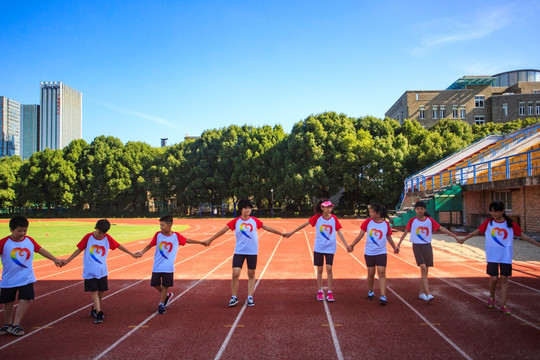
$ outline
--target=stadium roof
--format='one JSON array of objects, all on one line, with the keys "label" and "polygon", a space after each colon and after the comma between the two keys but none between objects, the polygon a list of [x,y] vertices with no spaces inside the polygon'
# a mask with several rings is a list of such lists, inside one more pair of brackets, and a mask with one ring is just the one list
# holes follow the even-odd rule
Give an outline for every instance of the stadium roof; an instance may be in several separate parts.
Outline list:
[{"label": "stadium roof", "polygon": [[476,77],[472,76],[466,76],[468,77],[463,77],[457,80],[445,90],[457,90],[462,89],[470,85],[491,85],[495,82],[496,78],[489,76],[480,76]]}]

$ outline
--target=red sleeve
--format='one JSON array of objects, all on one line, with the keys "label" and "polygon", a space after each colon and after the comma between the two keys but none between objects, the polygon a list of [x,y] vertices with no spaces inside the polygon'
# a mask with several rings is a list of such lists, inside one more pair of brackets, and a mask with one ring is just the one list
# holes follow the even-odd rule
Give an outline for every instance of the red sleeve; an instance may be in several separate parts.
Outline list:
[{"label": "red sleeve", "polygon": [[227,222],[227,226],[232,230],[235,230],[235,228],[237,221],[241,218],[239,217],[236,218],[232,220],[228,223]]},{"label": "red sleeve", "polygon": [[263,224],[262,221],[257,218],[253,217],[252,217],[256,223],[257,229],[258,229],[262,228]]},{"label": "red sleeve", "polygon": [[184,246],[186,244],[186,240],[187,240],[184,236],[177,232],[173,232],[177,235],[177,237],[179,244],[179,245]]},{"label": "red sleeve", "polygon": [[120,246],[121,245],[108,234],[106,234],[106,237],[109,243],[109,248],[112,250],[114,250]]},{"label": "red sleeve", "polygon": [[481,234],[484,234],[490,221],[493,219],[491,218],[490,218],[486,220],[480,225],[481,226],[477,229],[479,230]]},{"label": "red sleeve", "polygon": [[514,236],[519,237],[521,235],[522,231],[522,230],[516,222],[513,222],[513,228]]},{"label": "red sleeve", "polygon": [[3,253],[3,251],[5,244],[9,238],[9,236],[6,237],[0,240],[0,255],[4,254]]},{"label": "red sleeve", "polygon": [[412,225],[413,221],[417,218],[416,217],[412,217],[414,218],[411,218],[408,222],[406,226],[406,228],[410,233]]},{"label": "red sleeve", "polygon": [[37,252],[42,248],[33,238],[27,236],[27,237],[33,244],[34,248],[34,252],[38,253]]},{"label": "red sleeve", "polygon": [[336,231],[340,230],[342,227],[342,226],[339,221],[337,217],[334,215],[331,216],[334,218],[336,226]]},{"label": "red sleeve", "polygon": [[88,233],[90,234],[85,235],[81,241],[77,244],[77,248],[82,251],[84,251],[86,249],[88,240],[92,233]]},{"label": "red sleeve", "polygon": [[387,225],[387,236],[392,235],[392,232],[389,222],[385,220],[385,221]]},{"label": "red sleeve", "polygon": [[437,231],[440,227],[440,223],[439,225],[433,218],[429,217],[430,221],[431,219],[432,227],[432,232],[433,232]]},{"label": "red sleeve", "polygon": [[365,232],[367,232],[367,227],[369,223],[372,219],[370,218],[368,219],[362,223],[360,229]]},{"label": "red sleeve", "polygon": [[309,221],[312,227],[314,227],[315,226],[318,219],[318,218],[322,215],[318,214],[313,216],[309,219]]},{"label": "red sleeve", "polygon": [[158,234],[161,232],[157,231],[159,232],[156,232],[151,241],[149,245],[151,246],[149,247],[153,247],[157,245],[157,240]]}]

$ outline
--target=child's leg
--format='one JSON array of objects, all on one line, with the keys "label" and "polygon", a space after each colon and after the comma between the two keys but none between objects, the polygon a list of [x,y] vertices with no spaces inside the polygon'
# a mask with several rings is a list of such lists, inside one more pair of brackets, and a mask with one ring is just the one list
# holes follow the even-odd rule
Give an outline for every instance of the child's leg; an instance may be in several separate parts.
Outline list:
[{"label": "child's leg", "polygon": [[168,287],[162,286],[161,286],[160,295],[160,303],[164,303],[167,297],[168,293]]},{"label": "child's leg", "polygon": [[327,275],[327,283],[328,291],[332,291],[333,278],[333,274],[332,265],[328,265],[327,263],[326,267]]},{"label": "child's leg", "polygon": [[13,322],[13,325],[20,325],[23,318],[30,304],[30,300],[19,300],[19,305],[15,314]]},{"label": "child's leg", "polygon": [[491,298],[495,298],[495,294],[498,280],[498,276],[490,276],[489,285],[490,292],[490,296]]},{"label": "child's leg", "polygon": [[321,290],[322,288],[322,284],[323,268],[324,270],[323,266],[317,266],[317,280],[318,290]]},{"label": "child's leg", "polygon": [[502,303],[504,307],[506,304],[507,299],[508,295],[508,287],[509,281],[508,276],[502,276],[502,274],[500,278],[501,282],[501,291]]},{"label": "child's leg", "polygon": [[91,294],[92,299],[94,308],[97,314],[98,313],[101,311],[101,299],[102,291],[100,295],[99,293],[101,292],[97,291],[92,291]]},{"label": "child's leg", "polygon": [[13,310],[15,301],[7,303],[5,303],[3,304],[4,316],[4,323],[7,324],[13,324]]},{"label": "child's leg", "polygon": [[373,290],[375,271],[376,271],[375,266],[369,266],[371,267],[367,267],[367,276],[368,290],[372,291]]},{"label": "child's leg", "polygon": [[248,296],[253,296],[256,280],[256,269],[248,269]]},{"label": "child's leg", "polygon": [[233,296],[237,296],[238,289],[239,283],[239,279],[241,271],[241,268],[237,267],[233,267],[232,276],[231,288],[231,292]]},{"label": "child's leg", "polygon": [[428,279],[428,271],[429,269],[427,265],[425,264],[421,264],[419,265],[421,272],[421,293],[425,294],[429,294]]},{"label": "child's leg", "polygon": [[377,271],[379,282],[381,296],[385,296],[386,286],[386,267],[384,266],[377,266]]}]

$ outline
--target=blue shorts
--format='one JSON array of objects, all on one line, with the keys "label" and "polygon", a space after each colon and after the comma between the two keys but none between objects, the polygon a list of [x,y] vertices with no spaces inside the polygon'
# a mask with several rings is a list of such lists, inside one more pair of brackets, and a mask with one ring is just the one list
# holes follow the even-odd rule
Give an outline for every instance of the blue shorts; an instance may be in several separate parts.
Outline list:
[{"label": "blue shorts", "polygon": [[17,287],[9,288],[0,288],[0,303],[4,304],[7,303],[14,302],[16,298],[16,294],[18,290],[18,300],[33,300],[35,296],[34,295],[34,290],[33,283],[31,283],[26,285]]}]

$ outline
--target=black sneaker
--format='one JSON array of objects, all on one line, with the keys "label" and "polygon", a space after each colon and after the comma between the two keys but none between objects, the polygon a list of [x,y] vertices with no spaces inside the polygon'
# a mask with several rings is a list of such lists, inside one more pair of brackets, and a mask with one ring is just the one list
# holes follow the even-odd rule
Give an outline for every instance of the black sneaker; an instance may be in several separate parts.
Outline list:
[{"label": "black sneaker", "polygon": [[230,307],[236,306],[238,303],[238,299],[235,297],[231,297],[231,298],[228,305]]},{"label": "black sneaker", "polygon": [[160,314],[164,314],[166,312],[166,308],[165,305],[161,305],[161,303],[158,307],[158,313]]},{"label": "black sneaker", "polygon": [[164,302],[164,304],[166,307],[168,303],[173,296],[174,294],[172,292],[168,292],[167,296]]},{"label": "black sneaker", "polygon": [[94,319],[94,323],[99,324],[99,323],[103,323],[104,315],[105,314],[101,311],[96,314],[96,318]]},{"label": "black sneaker", "polygon": [[11,324],[4,324],[0,329],[0,335],[4,335],[8,333],[9,333],[9,329],[11,328]]},{"label": "black sneaker", "polygon": [[251,306],[249,307],[255,306],[254,299],[252,297],[248,297],[247,302],[247,306]]},{"label": "black sneaker", "polygon": [[386,305],[387,303],[387,301],[386,296],[382,295],[381,294],[379,301],[380,304],[382,305]]},{"label": "black sneaker", "polygon": [[370,290],[369,292],[368,290],[368,297],[366,297],[370,300],[374,300],[375,296],[375,293],[374,292]]},{"label": "black sneaker", "polygon": [[97,312],[96,312],[94,307],[92,307],[90,314],[91,317],[93,318],[97,318]]}]

